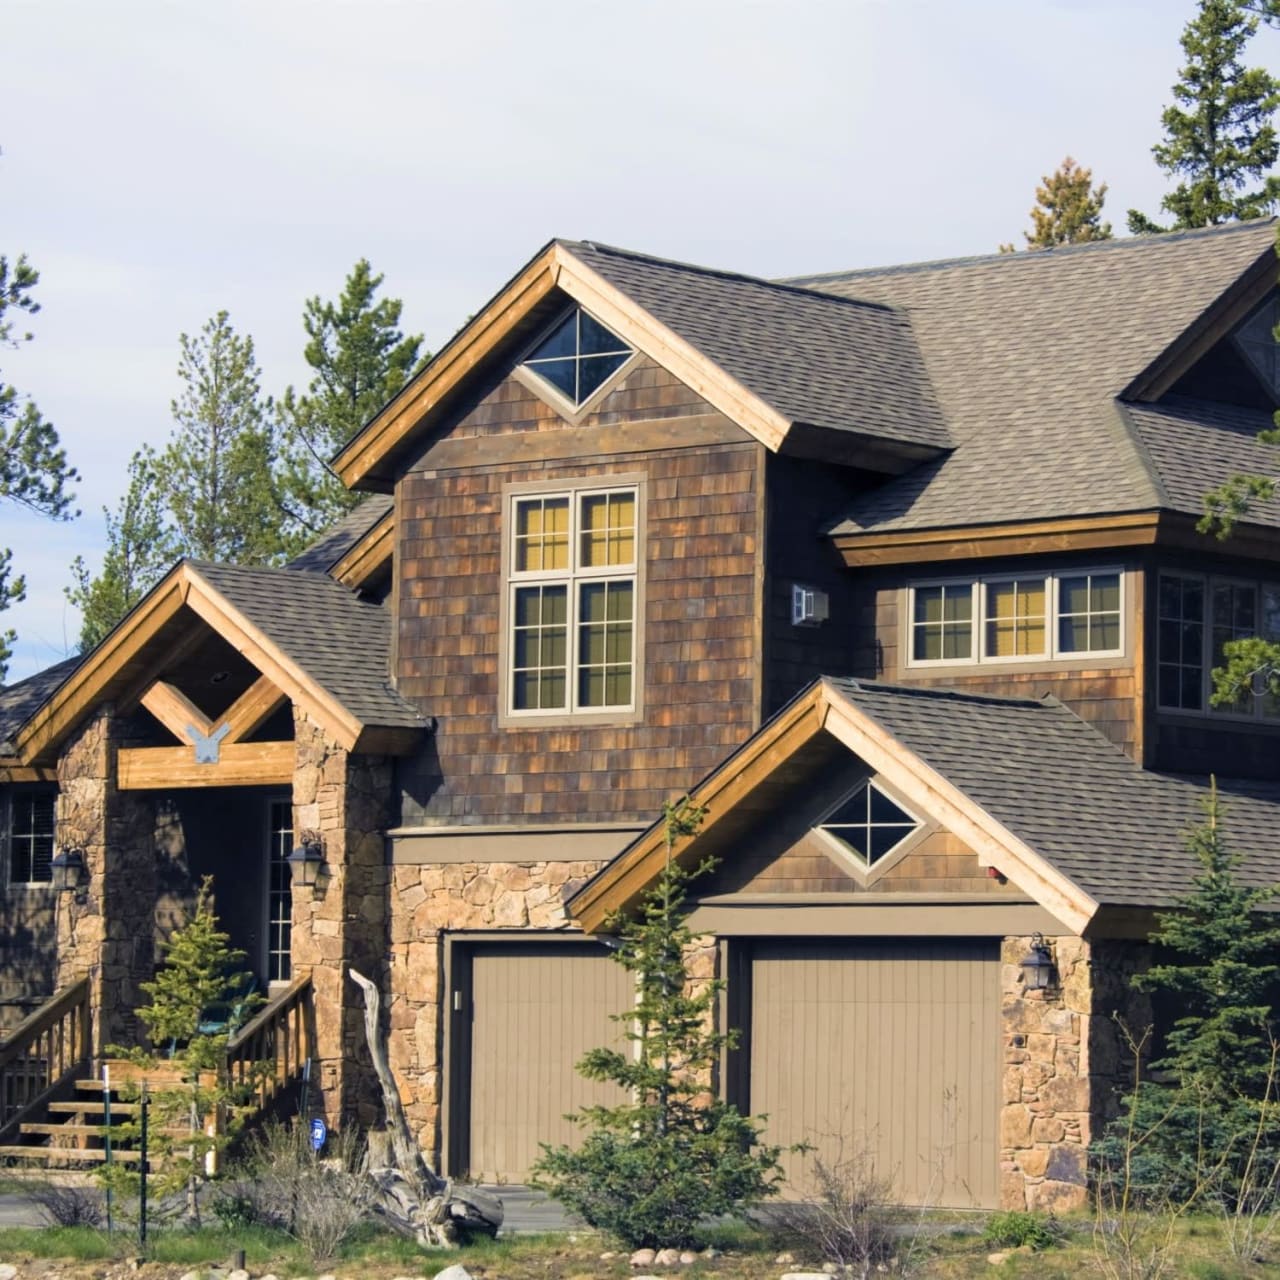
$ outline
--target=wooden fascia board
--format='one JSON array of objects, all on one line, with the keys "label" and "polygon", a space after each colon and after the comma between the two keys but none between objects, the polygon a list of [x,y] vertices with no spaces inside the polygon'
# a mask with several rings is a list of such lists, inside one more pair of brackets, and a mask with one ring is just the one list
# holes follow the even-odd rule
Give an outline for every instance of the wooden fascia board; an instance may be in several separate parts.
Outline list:
[{"label": "wooden fascia board", "polygon": [[995,866],[999,872],[1078,935],[1082,933],[1098,909],[1099,904],[947,780],[844,699],[838,696],[827,700],[823,727],[873,770],[908,797],[914,799],[976,854],[980,866]]},{"label": "wooden fascia board", "polygon": [[1000,525],[955,527],[891,533],[834,533],[829,535],[849,567],[868,567],[1082,550],[1099,550],[1113,547],[1151,545],[1157,541],[1161,521],[1160,512],[1149,511],[1114,515],[1012,523]]},{"label": "wooden fascia board", "polygon": [[335,472],[348,488],[355,488],[376,472],[383,459],[420,425],[425,416],[452,392],[471,371],[496,348],[555,286],[554,246],[548,246],[465,327],[400,394],[367,424],[332,462]]},{"label": "wooden fascia board", "polygon": [[176,567],[101,644],[22,728],[15,743],[16,753],[25,764],[34,762],[91,710],[105,684],[177,614],[187,600],[190,587],[190,576],[186,564]]},{"label": "wooden fascia board", "polygon": [[27,766],[7,758],[0,761],[0,784],[41,783],[57,782],[57,772],[55,768],[44,766]]},{"label": "wooden fascia board", "polygon": [[388,512],[342,557],[337,561],[330,571],[330,575],[351,589],[358,590],[373,578],[391,560],[394,540],[394,512]]},{"label": "wooden fascia board", "polygon": [[1201,533],[1198,528],[1199,517],[1182,513],[1166,513],[1161,520],[1157,544],[1178,549],[1195,551],[1210,555],[1240,556],[1271,560],[1280,559],[1280,529],[1240,522],[1226,539],[1221,539],[1211,533]]},{"label": "wooden fascia board", "polygon": [[626,295],[558,244],[553,247],[559,287],[610,329],[655,360],[697,394],[771,450],[777,453],[792,425],[790,421],[708,359],[702,352],[637,306]]},{"label": "wooden fascia board", "polygon": [[1277,265],[1275,248],[1269,248],[1195,321],[1120,393],[1120,398],[1151,402],[1159,399],[1208,351],[1247,317],[1277,283]]},{"label": "wooden fascia board", "polygon": [[[744,796],[767,778],[773,771],[821,729],[823,687],[816,685],[810,694],[790,707],[692,792],[693,802],[708,809],[700,834],[707,832]],[[588,932],[596,932],[613,913],[625,909],[650,885],[662,869],[666,854],[664,827],[660,821],[651,827],[568,903],[568,914]],[[673,855],[679,859],[694,841],[691,837],[676,845]]]},{"label": "wooden fascia board", "polygon": [[317,684],[285,653],[193,571],[189,571],[191,586],[187,601],[188,606],[240,652],[322,728],[334,743],[349,751],[353,750],[365,726]]}]

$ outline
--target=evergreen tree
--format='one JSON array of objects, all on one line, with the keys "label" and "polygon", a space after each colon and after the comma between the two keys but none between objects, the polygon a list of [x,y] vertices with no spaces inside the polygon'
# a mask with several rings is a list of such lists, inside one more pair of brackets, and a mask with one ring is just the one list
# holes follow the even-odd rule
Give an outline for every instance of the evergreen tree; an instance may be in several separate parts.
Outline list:
[{"label": "evergreen tree", "polygon": [[1262,68],[1246,68],[1241,61],[1246,45],[1260,22],[1239,0],[1201,0],[1198,14],[1185,28],[1181,42],[1187,60],[1172,91],[1176,102],[1163,112],[1164,140],[1151,148],[1157,165],[1179,184],[1162,200],[1162,208],[1174,216],[1173,226],[1163,227],[1136,209],[1129,212],[1129,229],[1134,235],[1202,227],[1266,215],[1280,198],[1280,180],[1268,174],[1280,151],[1272,120],[1280,98],[1280,83]]},{"label": "evergreen tree", "polygon": [[706,813],[687,798],[664,807],[667,864],[653,889],[646,895],[637,918],[618,921],[618,945],[612,957],[635,977],[635,1006],[615,1016],[630,1046],[626,1049],[600,1048],[589,1051],[577,1066],[586,1079],[617,1084],[627,1099],[614,1107],[594,1106],[571,1118],[587,1132],[579,1148],[545,1146],[535,1169],[537,1182],[593,1226],[610,1231],[632,1246],[691,1243],[698,1225],[706,1218],[747,1208],[771,1194],[780,1178],[779,1149],[761,1143],[760,1124],[717,1097],[708,1085],[720,1055],[732,1037],[711,1028],[722,982],[692,983],[685,962],[694,936],[683,920],[687,881],[708,867],[686,872],[672,857],[676,843],[696,832]]},{"label": "evergreen tree", "polygon": [[[69,464],[54,426],[44,419],[36,405],[0,376],[0,499],[8,499],[51,518],[60,520],[74,518],[72,484],[80,477]],[[32,333],[15,331],[16,314],[34,315],[40,309],[32,294],[40,275],[21,254],[13,263],[0,254],[0,348],[16,349],[32,338]],[[0,612],[25,598],[25,579],[13,571],[11,548],[0,549]],[[0,681],[4,677],[15,633],[10,629],[0,633]]]},{"label": "evergreen tree", "polygon": [[1092,186],[1092,171],[1082,167],[1068,155],[1055,172],[1042,178],[1042,185],[1036,189],[1036,206],[1030,211],[1032,230],[1023,234],[1029,249],[1040,249],[1112,239],[1111,224],[1101,220],[1107,185]]},{"label": "evergreen tree", "polygon": [[288,387],[279,406],[285,441],[284,499],[297,544],[305,543],[360,501],[362,496],[348,491],[329,469],[329,459],[397,392],[425,361],[420,361],[421,335],[404,336],[399,327],[403,302],[393,298],[375,298],[384,280],[362,257],[348,275],[337,304],[313,297],[305,303],[303,323],[308,339],[304,355],[315,374],[304,395]]}]

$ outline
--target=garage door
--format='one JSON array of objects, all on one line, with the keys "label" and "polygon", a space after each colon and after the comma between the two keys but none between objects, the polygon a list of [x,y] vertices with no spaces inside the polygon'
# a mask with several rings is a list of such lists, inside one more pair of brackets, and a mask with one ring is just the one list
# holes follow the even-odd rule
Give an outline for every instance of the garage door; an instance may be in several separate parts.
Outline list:
[{"label": "garage door", "polygon": [[999,964],[997,943],[987,941],[808,943],[797,940],[757,944],[753,950],[750,1108],[768,1116],[767,1137],[783,1145],[806,1141],[814,1151],[784,1157],[792,1195],[810,1193],[815,1155],[829,1165],[862,1154],[906,1203],[961,1207],[996,1207],[998,1159]]},{"label": "garage door", "polygon": [[619,1042],[619,1028],[609,1017],[625,1010],[634,1000],[631,978],[599,943],[552,945],[480,945],[470,950],[472,1019],[469,1052],[469,1148],[465,1164],[473,1177],[488,1181],[523,1182],[543,1143],[574,1143],[578,1132],[563,1115],[594,1103],[617,1103],[620,1095],[616,1088],[586,1081],[573,1068],[588,1049]]}]

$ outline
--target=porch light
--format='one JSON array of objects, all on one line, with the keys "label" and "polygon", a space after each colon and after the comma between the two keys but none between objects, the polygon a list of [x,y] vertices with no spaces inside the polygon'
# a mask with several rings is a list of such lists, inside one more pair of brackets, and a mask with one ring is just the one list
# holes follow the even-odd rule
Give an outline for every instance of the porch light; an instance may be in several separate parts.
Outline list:
[{"label": "porch light", "polygon": [[293,883],[308,888],[315,888],[319,882],[324,862],[323,847],[321,839],[316,832],[303,832],[298,847],[294,848],[285,860],[290,868]]},{"label": "porch light", "polygon": [[1051,985],[1054,969],[1052,957],[1043,935],[1038,932],[1033,935],[1029,952],[1020,965],[1026,990],[1045,990]]},{"label": "porch light", "polygon": [[77,890],[85,877],[86,869],[84,856],[81,850],[62,848],[51,859],[52,882],[57,892],[64,893]]}]

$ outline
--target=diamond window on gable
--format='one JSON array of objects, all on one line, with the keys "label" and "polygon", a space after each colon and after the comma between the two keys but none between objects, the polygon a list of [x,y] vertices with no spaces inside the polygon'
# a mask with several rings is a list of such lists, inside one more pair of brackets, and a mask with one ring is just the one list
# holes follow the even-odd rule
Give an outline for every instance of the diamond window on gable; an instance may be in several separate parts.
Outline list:
[{"label": "diamond window on gable", "polygon": [[838,841],[868,867],[873,867],[889,855],[908,837],[920,828],[921,822],[891,799],[870,780],[865,780],[820,823],[820,829]]},{"label": "diamond window on gable", "polygon": [[525,359],[524,365],[547,382],[576,406],[583,405],[634,352],[625,343],[580,308],[575,308],[534,349]]},{"label": "diamond window on gable", "polygon": [[1280,347],[1277,343],[1275,332],[1280,316],[1280,300],[1273,296],[1236,330],[1234,340],[1266,387],[1276,398],[1280,400]]}]

